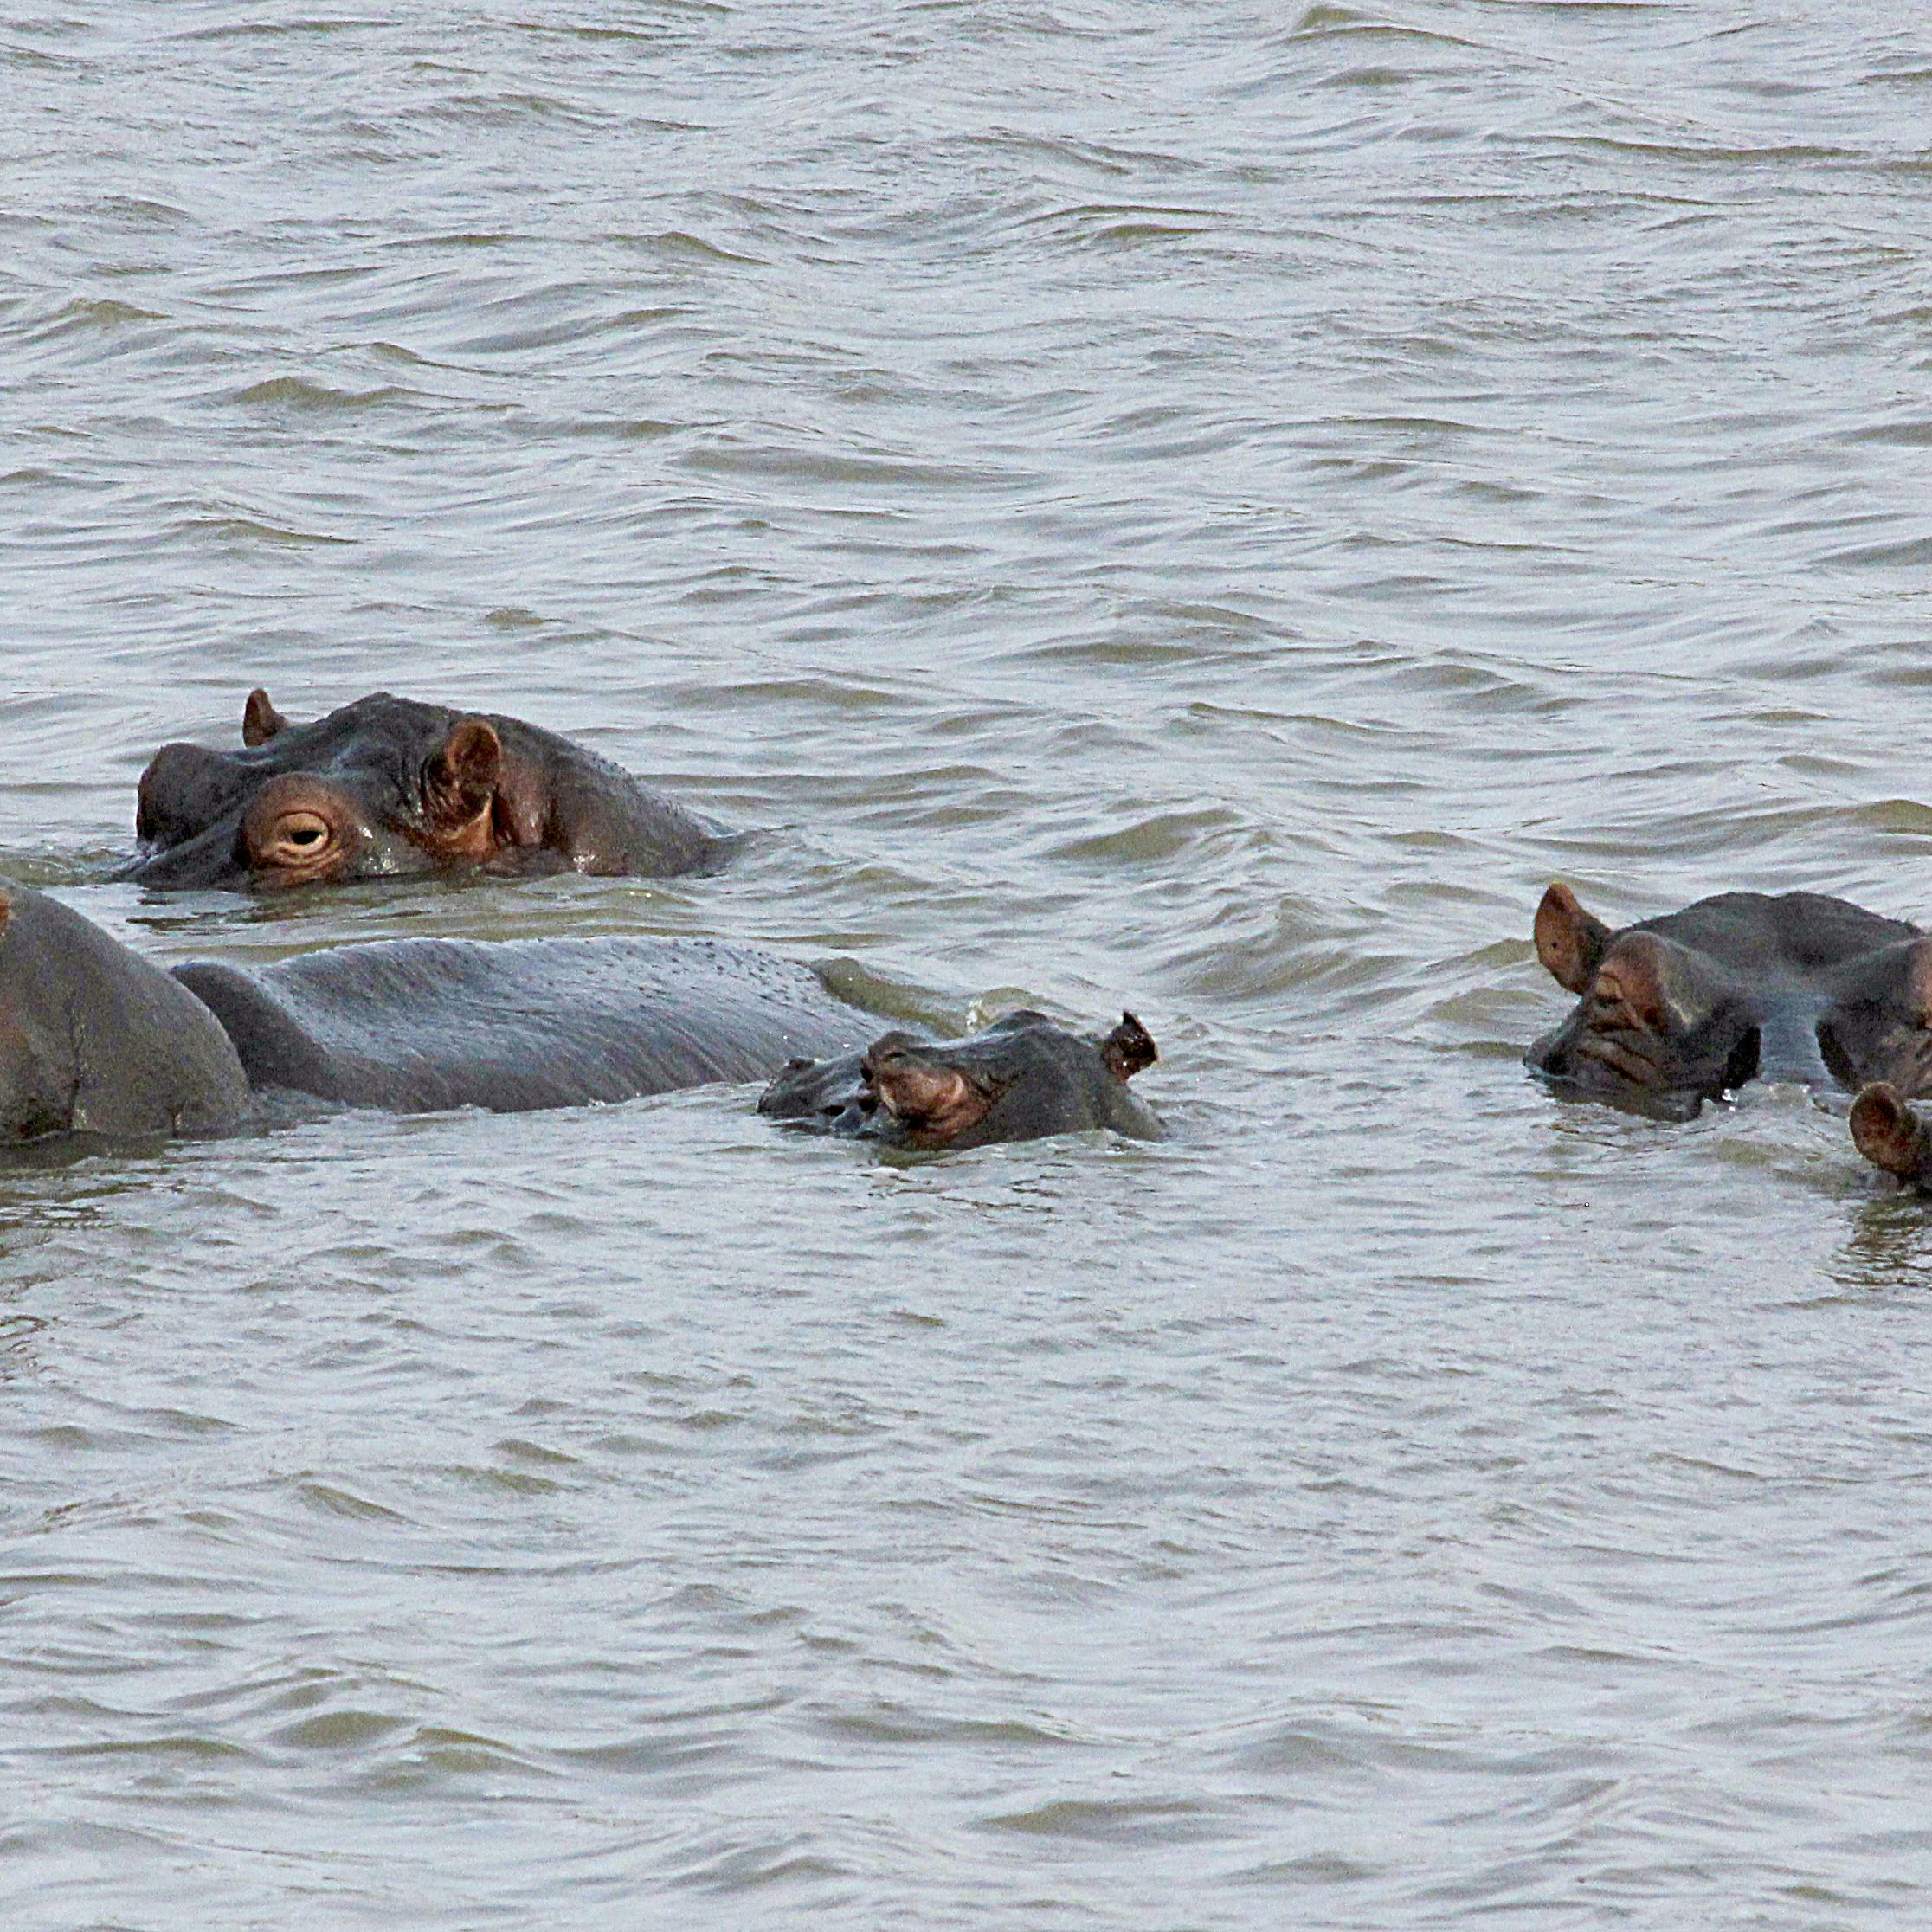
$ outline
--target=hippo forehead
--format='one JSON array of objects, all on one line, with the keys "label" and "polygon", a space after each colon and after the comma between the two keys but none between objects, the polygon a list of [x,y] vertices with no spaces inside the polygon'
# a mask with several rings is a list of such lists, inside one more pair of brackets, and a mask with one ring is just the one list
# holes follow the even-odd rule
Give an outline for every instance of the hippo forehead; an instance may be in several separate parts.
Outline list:
[{"label": "hippo forehead", "polygon": [[1066,1029],[1038,1011],[1018,1010],[967,1038],[928,1042],[905,1035],[889,1035],[868,1050],[867,1059],[896,1045],[932,1066],[959,1072],[983,1087],[1003,1093],[1100,1092],[1112,1085],[1093,1041]]},{"label": "hippo forehead", "polygon": [[414,786],[417,774],[461,714],[452,710],[378,692],[347,705],[306,725],[290,724],[258,747],[209,753],[206,780],[212,805],[217,797],[229,808],[244,801],[275,776],[299,773],[339,780],[359,776],[397,792]]},{"label": "hippo forehead", "polygon": [[1008,1015],[973,1036],[941,1041],[897,1030],[881,1035],[865,1049],[822,1059],[799,1059],[789,1064],[771,1082],[759,1102],[759,1111],[773,1117],[796,1118],[854,1104],[870,1090],[874,1064],[898,1051],[935,1066],[952,1069],[989,1084],[1008,1085],[1029,1073],[1049,1073],[1061,1064],[1078,1066],[1082,1046],[1090,1046],[1036,1012],[1022,1011]]},{"label": "hippo forehead", "polygon": [[1093,1043],[1064,1028],[1036,1011],[1021,1009],[966,1040],[946,1043],[931,1055],[944,1065],[983,1079],[1010,1082],[1031,1077],[1063,1076],[1079,1071],[1104,1077]]}]

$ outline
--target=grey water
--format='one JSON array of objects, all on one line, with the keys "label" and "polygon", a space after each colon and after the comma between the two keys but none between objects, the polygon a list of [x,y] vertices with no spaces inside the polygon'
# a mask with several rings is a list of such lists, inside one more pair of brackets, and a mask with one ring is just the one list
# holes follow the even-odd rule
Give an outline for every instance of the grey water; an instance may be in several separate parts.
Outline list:
[{"label": "grey water", "polygon": [[[0,23],[0,873],[46,886],[156,957],[250,957],[396,934],[702,933],[833,961],[937,1026],[1035,1004],[1086,1025],[1138,1012],[1164,1052],[1139,1085],[1173,1130],[1158,1146],[1083,1137],[898,1166],[776,1134],[737,1087],[535,1117],[337,1115],[235,1142],[87,1152],[0,1175],[0,1923],[51,1929],[795,1927],[1909,1927],[1932,1910],[1932,1214],[1856,1161],[1840,1112],[1781,1087],[1671,1126],[1554,1100],[1519,1062],[1564,1004],[1527,941],[1551,878],[1617,924],[1722,889],[1824,889],[1908,918],[1932,911],[1932,15],[1892,0],[526,0],[318,8],[306,0],[50,1]],[[252,684],[300,718],[379,686],[564,729],[755,838],[721,876],[164,898],[110,882],[146,756],[171,737],[231,744]]]}]

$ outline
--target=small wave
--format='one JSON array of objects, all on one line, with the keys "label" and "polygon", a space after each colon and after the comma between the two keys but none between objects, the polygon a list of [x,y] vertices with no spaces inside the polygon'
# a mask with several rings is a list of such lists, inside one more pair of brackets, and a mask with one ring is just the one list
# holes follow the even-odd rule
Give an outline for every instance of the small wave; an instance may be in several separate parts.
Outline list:
[{"label": "small wave", "polygon": [[441,122],[502,127],[525,120],[584,128],[606,126],[612,117],[606,113],[566,102],[553,96],[531,93],[459,94],[412,111],[412,120],[417,125]]},{"label": "small wave", "polygon": [[1227,1830],[1227,1812],[1221,1806],[1182,1798],[1136,1800],[1062,1798],[1021,1811],[990,1814],[980,1821],[983,1828],[1039,1838],[1072,1839],[1089,1843],[1143,1845],[1180,1843],[1223,1837]]},{"label": "small wave", "polygon": [[23,332],[25,340],[43,340],[89,332],[113,334],[138,324],[162,322],[169,319],[161,313],[122,300],[103,298],[76,298],[66,302],[39,325]]},{"label": "small wave", "polygon": [[357,539],[299,530],[242,517],[195,517],[180,520],[170,526],[171,531],[195,537],[215,536],[242,544],[293,548],[353,546]]},{"label": "small wave", "polygon": [[1816,558],[1819,565],[1851,569],[1922,569],[1932,565],[1932,535],[1890,544],[1857,547],[1824,554]]},{"label": "small wave", "polygon": [[364,391],[335,389],[301,376],[272,377],[230,393],[229,400],[235,403],[315,411],[356,410],[377,408],[391,402],[417,400],[419,393],[390,384]]},{"label": "small wave", "polygon": [[1389,20],[1325,0],[1307,8],[1288,31],[1291,38],[1349,35],[1431,42],[1465,47],[1476,44],[1441,31]]},{"label": "small wave", "polygon": [[287,1748],[305,1751],[338,1752],[360,1750],[390,1737],[408,1723],[403,1717],[379,1711],[345,1710],[326,1712],[287,1724],[274,1734],[274,1741]]}]

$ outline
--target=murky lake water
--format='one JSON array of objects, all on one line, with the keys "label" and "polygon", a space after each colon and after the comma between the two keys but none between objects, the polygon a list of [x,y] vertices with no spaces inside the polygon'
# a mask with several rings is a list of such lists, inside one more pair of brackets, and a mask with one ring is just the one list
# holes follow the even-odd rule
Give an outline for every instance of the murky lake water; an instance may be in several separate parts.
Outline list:
[{"label": "murky lake water", "polygon": [[[1536,898],[1559,875],[1617,923],[1724,888],[1823,888],[1905,917],[1932,915],[1932,23],[1921,6],[1824,3],[1256,4],[1072,0],[351,9],[184,0],[46,10],[0,27],[0,558],[6,593],[0,863],[167,958],[407,933],[699,932],[856,961],[943,1023],[1028,1000],[1092,1023],[1133,1006],[1166,1053],[1140,1085],[1175,1130],[1160,1147],[1076,1138],[897,1168],[775,1134],[737,1089],[527,1118],[340,1117],[247,1140],[29,1167],[0,1181],[2,1917],[10,1929],[982,1925],[1032,1928],[1922,1925],[1932,1909],[1932,1218],[1857,1162],[1839,1115],[1782,1089],[1675,1128],[1553,1102],[1518,1057],[1564,1005],[1527,943]],[[229,744],[252,683],[301,718],[379,686],[564,728],[760,838],[724,877],[165,900],[106,882],[148,752],[177,735]]]}]

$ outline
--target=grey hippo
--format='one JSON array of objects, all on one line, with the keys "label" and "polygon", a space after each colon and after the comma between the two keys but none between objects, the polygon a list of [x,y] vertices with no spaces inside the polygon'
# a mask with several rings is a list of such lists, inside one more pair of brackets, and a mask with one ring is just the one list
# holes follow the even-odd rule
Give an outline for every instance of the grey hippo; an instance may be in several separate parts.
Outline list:
[{"label": "grey hippo", "polygon": [[955,1149],[1104,1128],[1137,1139],[1159,1138],[1161,1124],[1128,1089],[1129,1079],[1158,1058],[1153,1040],[1131,1013],[1104,1037],[1091,1039],[1071,1033],[1037,1012],[1021,1009],[964,1040],[931,1042],[898,1031],[830,1060],[800,1059],[786,1067],[761,1096],[757,1111],[793,1127],[914,1150]]},{"label": "grey hippo", "polygon": [[1727,893],[1700,900],[1680,911],[1614,930],[1586,911],[1565,885],[1550,886],[1535,915],[1534,938],[1542,963],[1578,1001],[1562,1022],[1530,1047],[1527,1062],[1561,1092],[1679,1120],[1753,1080],[1786,1080],[1855,1093],[1849,1117],[1856,1145],[1873,1162],[1908,1180],[1932,1184],[1932,1137],[1908,1103],[1932,1091],[1932,941],[1918,926],[1819,893]]},{"label": "grey hippo", "polygon": [[[215,1135],[246,1125],[268,1089],[404,1113],[470,1106],[509,1112],[620,1100],[713,1082],[798,1083],[802,1066],[855,1067],[871,1107],[906,1124],[905,1144],[937,1149],[1099,1124],[1142,1131],[1152,1117],[1095,1107],[1094,1066],[1111,1082],[1155,1057],[1144,1034],[1101,1051],[1037,1014],[1019,1015],[966,1040],[920,1045],[899,1032],[876,1039],[877,1018],[837,999],[808,967],[756,949],[708,941],[626,937],[485,942],[423,938],[341,945],[258,969],[204,960],[164,970],[58,901],[23,886],[0,886],[0,1141],[17,1143],[62,1133]],[[923,1070],[961,1066],[986,1106],[920,1100],[912,1093]]]},{"label": "grey hippo", "polygon": [[557,734],[508,717],[464,712],[378,692],[306,724],[290,724],[258,688],[245,704],[242,749],[221,751],[185,742],[165,744],[140,778],[135,824],[139,853],[123,874],[151,887],[279,888],[472,868],[665,876],[716,869],[731,853],[731,838],[603,757]]}]

